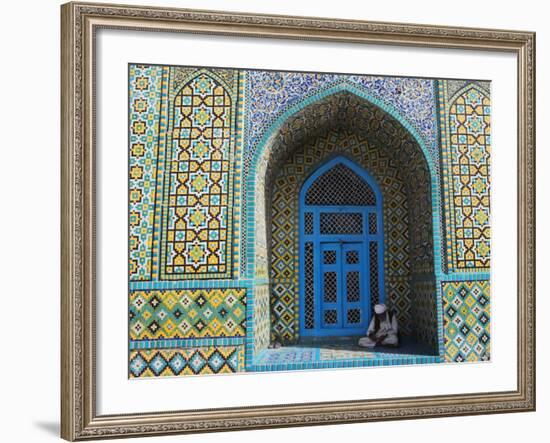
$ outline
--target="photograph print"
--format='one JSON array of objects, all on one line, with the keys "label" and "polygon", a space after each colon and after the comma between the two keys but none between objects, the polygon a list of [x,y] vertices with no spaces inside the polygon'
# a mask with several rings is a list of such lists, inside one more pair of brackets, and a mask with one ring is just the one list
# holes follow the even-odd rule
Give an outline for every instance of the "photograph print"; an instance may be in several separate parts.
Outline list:
[{"label": "photograph print", "polygon": [[491,234],[490,222],[491,110],[489,81],[139,64],[128,65],[128,378],[144,378],[425,364],[461,364],[491,361],[490,280]]}]

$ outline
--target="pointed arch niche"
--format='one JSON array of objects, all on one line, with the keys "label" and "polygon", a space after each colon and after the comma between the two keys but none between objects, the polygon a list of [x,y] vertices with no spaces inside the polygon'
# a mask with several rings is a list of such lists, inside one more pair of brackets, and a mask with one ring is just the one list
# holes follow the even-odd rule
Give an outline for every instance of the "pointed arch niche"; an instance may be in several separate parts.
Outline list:
[{"label": "pointed arch niche", "polygon": [[254,226],[254,237],[249,239],[249,250],[254,258],[254,288],[249,304],[252,332],[246,349],[254,370],[254,358],[276,341],[285,346],[300,343],[300,289],[300,259],[300,188],[314,171],[333,158],[343,158],[363,169],[376,181],[382,196],[382,227],[384,231],[382,297],[398,315],[402,333],[430,350],[438,359],[442,351],[440,303],[436,289],[440,266],[440,232],[438,201],[438,178],[426,148],[411,126],[393,110],[351,87],[341,86],[323,92],[290,109],[274,123],[260,144],[251,168],[255,179],[248,184],[248,195],[253,196],[254,206],[247,215],[248,226]]}]

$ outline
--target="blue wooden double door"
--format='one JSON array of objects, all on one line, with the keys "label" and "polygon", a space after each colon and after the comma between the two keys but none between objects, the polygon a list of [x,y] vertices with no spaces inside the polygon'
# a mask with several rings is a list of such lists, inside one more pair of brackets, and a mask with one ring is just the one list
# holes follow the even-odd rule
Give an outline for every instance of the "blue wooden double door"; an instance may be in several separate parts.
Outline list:
[{"label": "blue wooden double door", "polygon": [[318,301],[320,314],[320,329],[330,334],[334,333],[338,335],[360,328],[364,332],[366,319],[364,314],[369,304],[365,289],[368,285],[368,274],[363,266],[366,260],[363,242],[348,241],[342,239],[337,242],[320,242],[321,258],[320,269],[320,296]]},{"label": "blue wooden double door", "polygon": [[300,335],[307,337],[347,336],[364,335],[370,321],[372,304],[384,300],[383,267],[383,223],[381,211],[381,194],[375,181],[362,169],[346,158],[339,157],[319,168],[302,186],[300,199]]}]

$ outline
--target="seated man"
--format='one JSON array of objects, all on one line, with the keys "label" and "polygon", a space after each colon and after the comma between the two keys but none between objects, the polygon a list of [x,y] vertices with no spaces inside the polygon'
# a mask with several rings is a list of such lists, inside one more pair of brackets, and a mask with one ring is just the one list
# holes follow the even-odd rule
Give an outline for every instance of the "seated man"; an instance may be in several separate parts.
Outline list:
[{"label": "seated man", "polygon": [[396,316],[391,311],[389,312],[384,304],[377,304],[374,308],[375,315],[373,317],[368,328],[366,337],[362,337],[359,341],[359,346],[371,348],[377,346],[385,346],[398,347],[398,325]]}]

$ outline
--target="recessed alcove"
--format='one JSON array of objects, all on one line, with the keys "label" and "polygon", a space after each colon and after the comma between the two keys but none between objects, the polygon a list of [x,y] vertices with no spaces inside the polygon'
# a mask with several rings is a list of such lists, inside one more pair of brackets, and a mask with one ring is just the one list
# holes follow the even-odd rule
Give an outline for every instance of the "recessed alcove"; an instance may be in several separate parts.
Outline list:
[{"label": "recessed alcove", "polygon": [[[272,131],[257,165],[255,203],[256,232],[255,273],[259,283],[254,292],[254,356],[251,370],[269,370],[270,363],[282,368],[302,364],[306,367],[329,367],[411,363],[439,361],[440,356],[434,260],[433,189],[430,167],[420,144],[396,116],[357,94],[344,90],[305,103]],[[396,349],[365,350],[357,347],[357,339],[366,333],[374,304],[384,301],[397,317],[400,328],[401,346]],[[269,315],[256,308],[260,306],[269,307]]]}]

